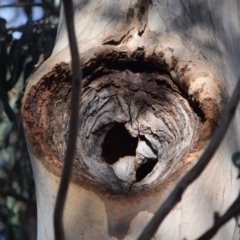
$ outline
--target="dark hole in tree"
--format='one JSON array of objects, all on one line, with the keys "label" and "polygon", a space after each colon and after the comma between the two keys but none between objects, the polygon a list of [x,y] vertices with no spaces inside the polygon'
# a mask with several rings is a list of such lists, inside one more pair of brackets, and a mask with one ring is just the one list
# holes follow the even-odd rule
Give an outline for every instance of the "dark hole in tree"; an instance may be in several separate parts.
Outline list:
[{"label": "dark hole in tree", "polygon": [[115,123],[115,124],[109,131],[106,135],[102,145],[102,156],[108,164],[113,164],[120,158],[126,156],[135,156],[137,147],[138,141],[137,137],[132,137],[124,126],[124,124],[122,123]]},{"label": "dark hole in tree", "polygon": [[153,169],[157,162],[157,160],[148,160],[148,161],[141,165],[136,171],[136,181],[138,182],[145,178]]}]

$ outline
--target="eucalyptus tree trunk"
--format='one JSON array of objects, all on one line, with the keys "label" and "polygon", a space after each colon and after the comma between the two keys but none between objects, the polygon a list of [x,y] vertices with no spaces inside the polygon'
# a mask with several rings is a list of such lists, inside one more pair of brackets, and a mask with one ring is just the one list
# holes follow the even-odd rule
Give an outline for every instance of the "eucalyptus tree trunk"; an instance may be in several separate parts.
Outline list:
[{"label": "eucalyptus tree trunk", "polygon": [[[136,239],[157,209],[179,180],[197,161],[208,143],[217,124],[226,103],[234,88],[239,75],[240,56],[239,51],[239,1],[235,0],[183,0],[179,1],[169,0],[162,1],[152,0],[119,1],[75,0],[75,26],[83,73],[83,88],[79,124],[79,135],[71,182],[64,214],[64,224],[67,239]],[[38,239],[53,239],[53,211],[66,147],[70,106],[71,83],[70,54],[64,17],[62,9],[56,43],[52,56],[40,65],[29,79],[23,100],[23,121],[35,178],[38,206]],[[239,189],[236,170],[231,161],[231,155],[239,149],[240,141],[239,110],[220,148],[201,176],[189,187],[182,200],[167,217],[155,235],[155,239],[167,240],[174,239],[194,239],[206,231],[214,222],[214,212],[223,213],[237,196]],[[232,220],[222,228],[214,238],[219,240],[234,239],[237,235],[236,222]]]}]

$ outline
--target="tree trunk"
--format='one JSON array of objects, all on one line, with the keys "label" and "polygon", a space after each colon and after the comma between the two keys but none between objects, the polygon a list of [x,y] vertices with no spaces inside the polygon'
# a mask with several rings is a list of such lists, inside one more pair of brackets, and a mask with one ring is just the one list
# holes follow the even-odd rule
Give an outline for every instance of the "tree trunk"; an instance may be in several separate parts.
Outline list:
[{"label": "tree trunk", "polygon": [[[191,0],[146,1],[142,0],[126,1],[75,0],[75,25],[83,73],[83,92],[79,123],[79,135],[71,183],[64,214],[64,222],[67,239],[136,239],[157,209],[179,180],[196,162],[209,141],[220,117],[227,100],[234,88],[239,75],[239,2],[235,0],[213,0],[209,1]],[[58,35],[52,56],[48,59],[33,73],[28,82],[23,100],[23,121],[35,178],[38,206],[38,239],[53,239],[53,224],[52,216],[66,147],[70,106],[71,82],[70,56],[63,11],[61,11]],[[155,235],[156,239],[166,240],[175,239],[195,239],[210,227],[214,221],[214,212],[223,213],[237,196],[239,189],[236,170],[231,161],[231,155],[240,147],[239,111],[222,144],[204,173],[189,187],[182,200],[167,217]],[[234,231],[236,223],[232,220],[222,228],[214,238],[218,240],[234,239]]]}]

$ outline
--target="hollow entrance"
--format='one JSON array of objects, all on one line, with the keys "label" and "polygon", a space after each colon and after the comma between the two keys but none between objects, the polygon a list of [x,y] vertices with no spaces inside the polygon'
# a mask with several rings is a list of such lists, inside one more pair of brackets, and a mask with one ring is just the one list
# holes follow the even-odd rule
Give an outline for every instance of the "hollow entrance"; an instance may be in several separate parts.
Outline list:
[{"label": "hollow entrance", "polygon": [[154,167],[157,163],[157,159],[153,160],[150,160],[141,165],[136,171],[136,182],[138,182],[142,180],[152,171]]},{"label": "hollow entrance", "polygon": [[106,135],[104,141],[102,145],[102,154],[101,156],[105,159],[106,163],[110,164],[110,165],[115,163],[120,158],[126,156],[135,156],[138,142],[138,138],[136,136],[135,138],[130,135],[126,128],[125,128],[123,123],[115,123],[114,125],[109,131]]}]

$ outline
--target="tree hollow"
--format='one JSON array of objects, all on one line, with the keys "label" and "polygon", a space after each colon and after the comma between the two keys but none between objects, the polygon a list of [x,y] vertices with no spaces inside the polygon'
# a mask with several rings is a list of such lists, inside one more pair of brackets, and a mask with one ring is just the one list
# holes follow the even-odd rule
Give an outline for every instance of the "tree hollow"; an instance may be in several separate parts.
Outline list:
[{"label": "tree hollow", "polygon": [[[202,130],[206,121],[204,113],[197,103],[192,102],[185,92],[176,84],[166,72],[146,68],[118,69],[109,68],[99,72],[93,77],[84,79],[82,102],[80,109],[79,133],[73,171],[73,180],[82,184],[90,184],[114,193],[122,193],[127,194],[141,190],[152,188],[164,180],[188,159],[192,157],[203,146],[201,142],[204,134]],[[27,113],[26,124],[35,128],[30,135],[32,144],[31,149],[35,155],[39,156],[50,170],[59,174],[57,169],[61,169],[66,148],[70,104],[71,82],[71,72],[66,64],[62,63],[54,68],[49,74],[45,75],[39,83],[29,93],[28,101],[23,112]],[[37,147],[34,143],[38,143]]]}]

